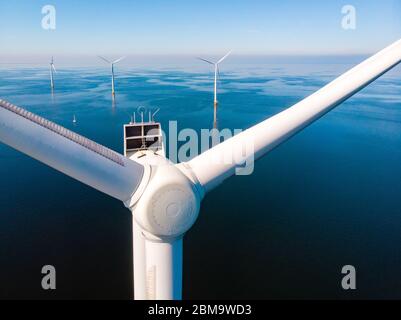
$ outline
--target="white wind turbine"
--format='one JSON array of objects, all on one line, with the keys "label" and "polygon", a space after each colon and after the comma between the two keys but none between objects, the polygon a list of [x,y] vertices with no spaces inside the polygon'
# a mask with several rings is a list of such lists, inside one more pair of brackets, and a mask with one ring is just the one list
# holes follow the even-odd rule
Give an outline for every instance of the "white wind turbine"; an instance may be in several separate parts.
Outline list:
[{"label": "white wind turbine", "polygon": [[231,51],[229,52],[216,62],[214,62],[198,57],[198,59],[203,61],[214,66],[214,108],[216,109],[218,103],[217,96],[217,82],[219,75],[219,64],[228,57],[231,53]]},{"label": "white wind turbine", "polygon": [[134,295],[135,299],[180,299],[182,284],[182,251],[183,237],[197,219],[201,201],[205,194],[213,189],[234,173],[238,163],[218,160],[238,149],[243,142],[253,144],[254,154],[247,156],[261,157],[312,123],[401,62],[401,39],[350,70],[297,104],[213,147],[188,162],[175,165],[159,154],[152,152],[144,152],[139,156],[126,157],[51,122],[0,99],[0,141],[46,164],[55,169],[96,189],[120,200],[131,210],[133,215]]},{"label": "white wind turbine", "polygon": [[54,87],[54,73],[56,73],[56,70],[54,66],[54,60],[53,55],[50,62],[50,76],[51,88],[53,91]]},{"label": "white wind turbine", "polygon": [[125,58],[126,57],[120,57],[120,58],[113,61],[110,61],[101,56],[97,56],[101,59],[107,63],[110,64],[111,69],[111,73],[112,89],[112,96],[114,99],[115,95],[115,87],[114,68],[114,64],[118,63],[119,62]]}]

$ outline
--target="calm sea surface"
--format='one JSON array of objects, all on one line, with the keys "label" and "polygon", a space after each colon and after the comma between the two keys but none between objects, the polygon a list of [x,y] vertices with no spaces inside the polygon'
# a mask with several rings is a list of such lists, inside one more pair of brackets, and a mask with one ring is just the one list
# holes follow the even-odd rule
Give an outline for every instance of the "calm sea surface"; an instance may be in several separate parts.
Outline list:
[{"label": "calm sea surface", "polygon": [[[204,198],[199,220],[184,238],[184,280],[183,297],[188,299],[205,298],[401,298],[401,73],[399,68],[376,82],[258,162],[252,175],[231,178]],[[0,298],[101,298],[132,299],[132,269],[131,214],[121,203],[53,170],[0,143]],[[192,71],[116,68],[116,106],[112,106],[110,95],[110,79],[107,69],[60,68],[57,73],[55,95],[51,97],[47,69],[22,67],[14,68],[2,66],[0,70],[0,97],[49,119],[122,153],[123,149],[123,124],[129,122],[131,115],[140,105],[151,111],[160,108],[157,118],[168,132],[168,120],[178,120],[178,128],[211,128],[213,124],[212,89],[212,74],[206,71]],[[338,61],[334,59],[328,61],[243,65],[238,68],[229,68],[221,74],[218,117],[220,128],[246,128],[290,106],[319,88],[360,60]],[[50,292],[41,289],[41,267],[47,264],[55,265],[57,272],[57,290]],[[357,290],[350,292],[341,289],[341,267],[350,264],[356,267],[357,273]],[[77,119],[76,125],[72,123],[73,114]]]}]

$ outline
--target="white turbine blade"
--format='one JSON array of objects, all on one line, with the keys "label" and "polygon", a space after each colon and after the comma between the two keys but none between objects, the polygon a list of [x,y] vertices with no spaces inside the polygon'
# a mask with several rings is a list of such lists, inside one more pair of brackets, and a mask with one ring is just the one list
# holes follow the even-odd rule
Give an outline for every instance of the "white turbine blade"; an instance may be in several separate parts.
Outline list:
[{"label": "white turbine blade", "polygon": [[182,263],[183,247],[182,238],[173,240],[162,242],[145,239],[146,271],[146,298],[149,300],[182,300]]},{"label": "white turbine blade", "polygon": [[118,59],[112,62],[112,64],[115,64],[121,61],[127,57],[124,56],[122,57],[121,57]]},{"label": "white turbine blade", "polygon": [[254,154],[247,155],[249,161],[253,156],[256,160],[300,131],[359,91],[401,62],[401,40],[399,40],[350,70],[305,99],[280,113],[246,130],[201,154],[187,163],[205,190],[209,191],[228,177],[234,174],[240,164],[232,159],[235,154],[242,153],[244,147],[250,146],[254,149]]},{"label": "white turbine blade", "polygon": [[117,199],[124,201],[129,200],[141,182],[144,172],[143,166],[109,149],[34,114],[0,99],[0,141],[25,154],[61,172]]},{"label": "white turbine blade", "polygon": [[51,66],[54,72],[57,73],[57,72],[55,68],[53,63],[52,62]]},{"label": "white turbine blade", "polygon": [[111,62],[105,58],[101,56],[98,56],[98,57],[107,63],[111,64]]},{"label": "white turbine blade", "polygon": [[133,216],[132,220],[133,234],[133,260],[134,288],[134,300],[147,300],[146,279],[146,266],[145,243],[145,239],[143,235],[142,231],[140,227]]},{"label": "white turbine blade", "polygon": [[214,65],[216,64],[208,60],[198,57],[196,58],[200,60],[201,60],[210,64]]},{"label": "white turbine blade", "polygon": [[220,63],[227,58],[231,53],[231,51],[230,51],[225,55],[221,58],[221,59],[217,61],[217,65],[218,64]]}]

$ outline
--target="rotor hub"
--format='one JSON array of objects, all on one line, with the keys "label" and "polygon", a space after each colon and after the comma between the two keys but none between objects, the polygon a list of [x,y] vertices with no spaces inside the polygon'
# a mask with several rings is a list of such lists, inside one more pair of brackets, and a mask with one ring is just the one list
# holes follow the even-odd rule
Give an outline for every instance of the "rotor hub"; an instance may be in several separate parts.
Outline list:
[{"label": "rotor hub", "polygon": [[140,199],[132,209],[134,218],[144,230],[156,236],[171,238],[178,237],[188,231],[197,219],[200,207],[200,197],[194,184],[177,168],[172,163],[152,167],[153,172],[150,181]]}]

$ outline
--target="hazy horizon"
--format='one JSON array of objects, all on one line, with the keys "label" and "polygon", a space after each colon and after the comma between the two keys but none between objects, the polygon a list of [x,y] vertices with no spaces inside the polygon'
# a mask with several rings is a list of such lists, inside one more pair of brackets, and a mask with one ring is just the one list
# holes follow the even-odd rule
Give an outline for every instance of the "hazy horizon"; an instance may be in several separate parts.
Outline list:
[{"label": "hazy horizon", "polygon": [[[221,66],[221,70],[230,69],[247,65],[274,64],[289,64],[297,63],[301,64],[320,63],[334,64],[343,63],[357,64],[374,53],[358,54],[340,54],[336,55],[332,54],[321,55],[317,54],[301,55],[281,54],[236,54],[234,51],[224,62]],[[208,65],[198,59],[200,57],[212,60],[218,60],[222,54],[206,54],[202,55],[184,54],[121,54],[119,55],[102,55],[111,60],[121,57],[125,57],[122,61],[116,64],[116,68],[139,67],[185,67],[202,68],[211,69]],[[52,55],[32,55],[28,57],[15,55],[9,56],[0,54],[0,68],[15,67],[47,68]],[[100,68],[109,66],[96,55],[54,55],[54,64],[59,67],[87,67]]]}]

